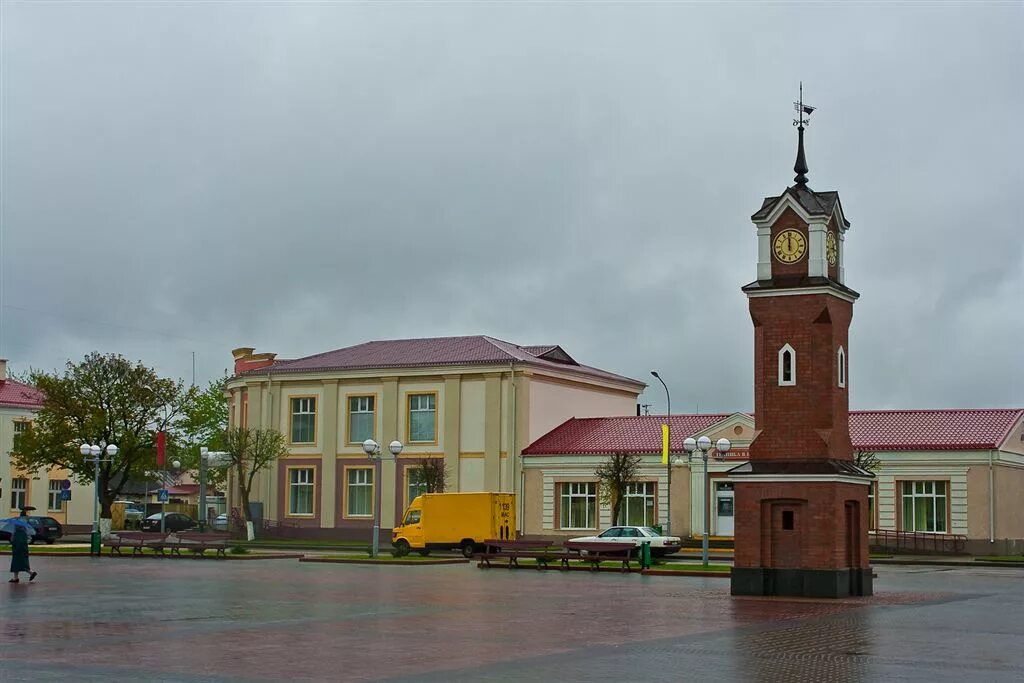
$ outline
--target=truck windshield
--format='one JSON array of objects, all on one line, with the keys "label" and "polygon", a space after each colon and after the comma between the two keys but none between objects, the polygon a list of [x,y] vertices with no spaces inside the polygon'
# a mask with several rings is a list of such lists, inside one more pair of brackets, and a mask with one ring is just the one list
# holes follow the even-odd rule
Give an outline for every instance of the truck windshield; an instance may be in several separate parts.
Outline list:
[{"label": "truck windshield", "polygon": [[419,523],[421,516],[421,510],[413,510],[408,512],[403,523],[407,525]]}]

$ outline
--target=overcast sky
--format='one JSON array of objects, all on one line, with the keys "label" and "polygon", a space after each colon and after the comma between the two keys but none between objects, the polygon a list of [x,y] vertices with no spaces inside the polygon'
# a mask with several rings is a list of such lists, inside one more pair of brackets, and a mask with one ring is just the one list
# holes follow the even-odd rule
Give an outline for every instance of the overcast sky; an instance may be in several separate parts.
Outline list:
[{"label": "overcast sky", "polygon": [[[670,382],[674,412],[752,409],[752,327],[740,286],[755,278],[756,234],[748,216],[792,182],[795,141],[791,104],[803,79],[806,102],[819,107],[806,136],[811,188],[839,191],[852,228],[847,236],[847,284],[859,291],[850,341],[851,408],[1024,406],[1024,133],[1024,5],[1017,3],[806,4],[564,3],[50,3],[4,1],[2,7],[2,340],[0,350],[16,370],[57,367],[92,350],[119,352],[189,381],[193,351],[199,383],[222,373],[237,345],[298,357],[375,339],[485,334],[521,344],[560,343],[576,360],[647,381],[655,368]],[[665,395],[656,382],[640,399],[662,412]]]}]

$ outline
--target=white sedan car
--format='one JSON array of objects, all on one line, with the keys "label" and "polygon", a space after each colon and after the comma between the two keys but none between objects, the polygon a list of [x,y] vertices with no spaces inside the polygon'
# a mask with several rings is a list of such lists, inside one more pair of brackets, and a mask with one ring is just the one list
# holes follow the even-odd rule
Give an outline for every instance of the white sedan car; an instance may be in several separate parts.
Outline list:
[{"label": "white sedan car", "polygon": [[639,547],[644,542],[650,542],[652,556],[658,557],[677,552],[681,547],[681,541],[680,537],[660,535],[654,528],[637,526],[614,526],[595,536],[579,537],[569,540],[579,542],[598,542],[621,543],[631,542]]}]

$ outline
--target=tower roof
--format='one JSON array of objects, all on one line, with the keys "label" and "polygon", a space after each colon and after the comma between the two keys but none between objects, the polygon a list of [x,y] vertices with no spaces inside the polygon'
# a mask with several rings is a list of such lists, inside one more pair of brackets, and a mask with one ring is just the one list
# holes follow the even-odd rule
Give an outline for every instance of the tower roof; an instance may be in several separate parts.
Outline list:
[{"label": "tower roof", "polygon": [[849,228],[851,224],[845,217],[837,191],[815,192],[805,185],[795,185],[786,189],[782,194],[765,198],[760,209],[752,215],[751,219],[755,222],[765,220],[772,212],[778,203],[786,196],[791,196],[805,212],[812,216],[831,216],[837,207],[845,228]]}]

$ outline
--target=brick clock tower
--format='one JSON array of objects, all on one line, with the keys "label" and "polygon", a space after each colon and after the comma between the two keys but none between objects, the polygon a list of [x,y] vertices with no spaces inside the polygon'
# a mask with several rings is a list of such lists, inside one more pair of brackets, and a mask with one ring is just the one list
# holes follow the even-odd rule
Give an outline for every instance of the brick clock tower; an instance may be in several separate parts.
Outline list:
[{"label": "brick clock tower", "polygon": [[849,227],[836,191],[816,192],[807,187],[808,169],[804,151],[804,131],[813,108],[802,103],[802,95],[797,107],[798,146],[795,184],[778,196],[768,197],[752,218],[758,237],[757,280],[744,287],[754,328],[755,434],[748,463],[731,470],[736,506],[735,555],[731,594],[836,597],[871,595],[873,589],[868,558],[868,491],[873,475],[854,465],[848,418],[848,331],[858,293],[845,286],[843,243]]}]

